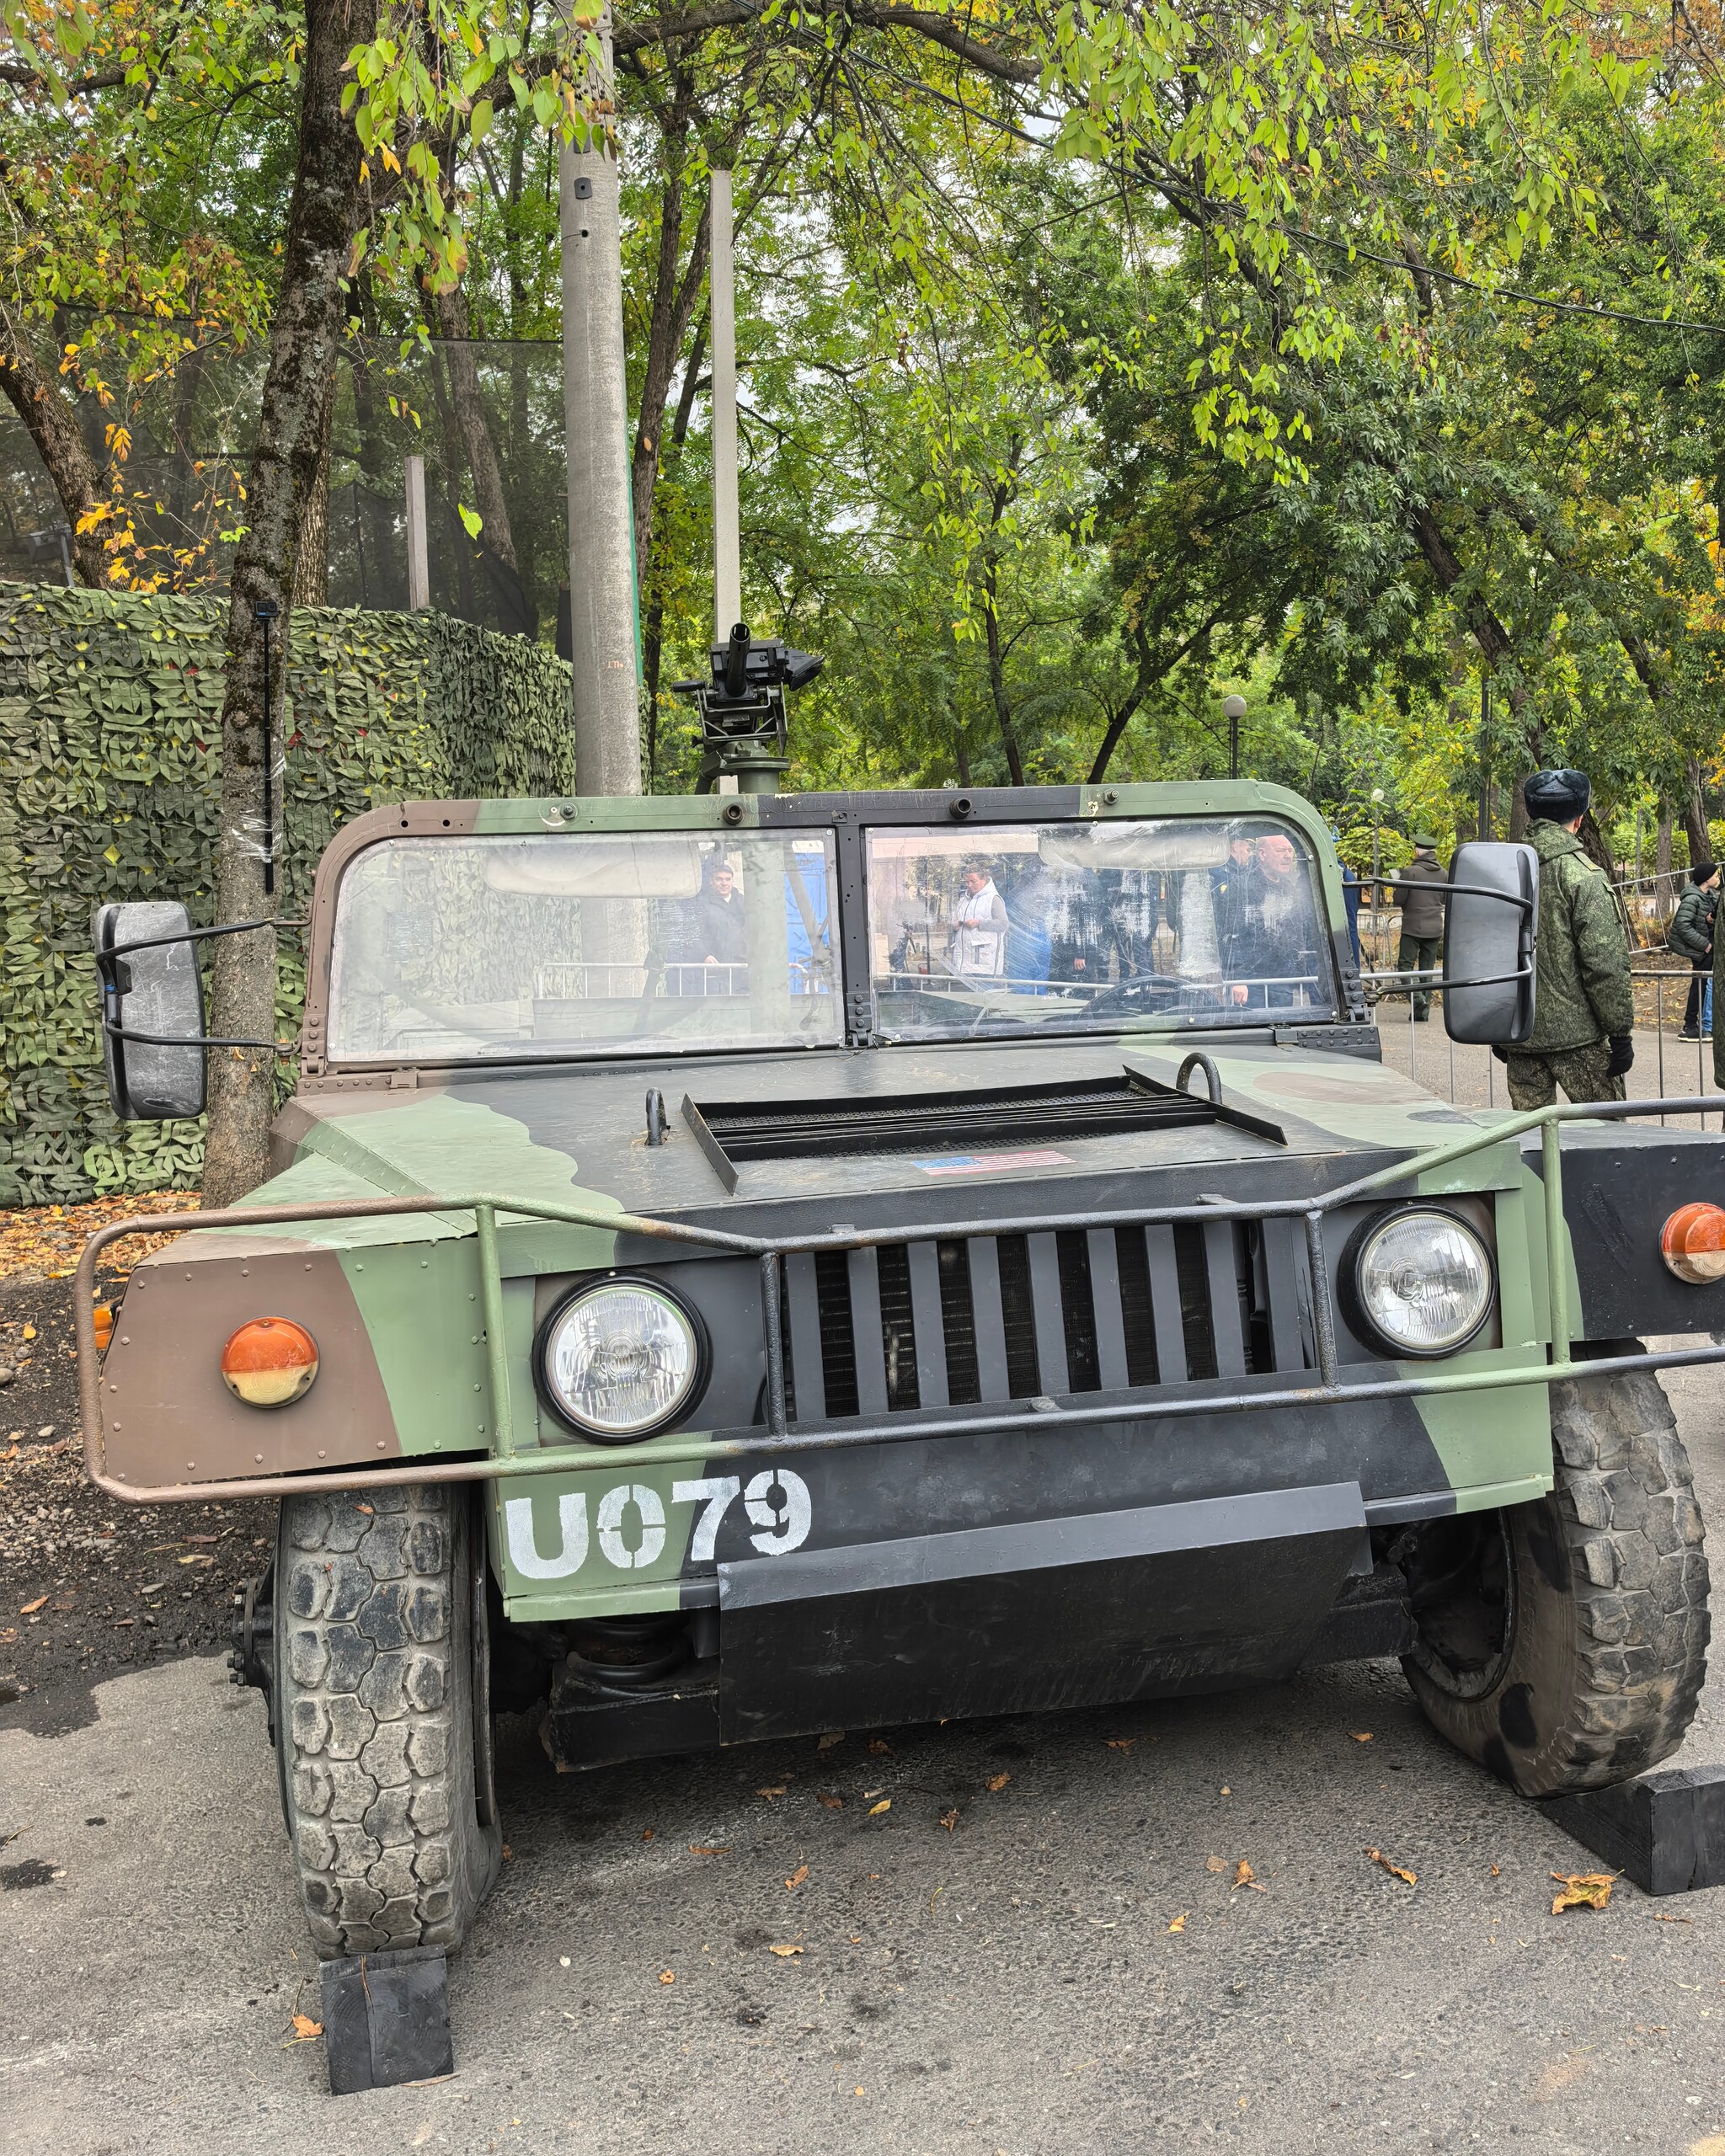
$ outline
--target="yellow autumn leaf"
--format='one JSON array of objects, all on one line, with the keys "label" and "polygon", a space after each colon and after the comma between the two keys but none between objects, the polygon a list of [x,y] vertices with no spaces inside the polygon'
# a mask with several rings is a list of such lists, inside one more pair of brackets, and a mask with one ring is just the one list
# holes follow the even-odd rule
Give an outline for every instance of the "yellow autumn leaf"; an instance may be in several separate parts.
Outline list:
[{"label": "yellow autumn leaf", "polygon": [[776,1956],[782,1958],[800,1956],[804,1952],[802,1945],[794,1943],[783,1945],[776,1944],[770,1945],[769,1951]]},{"label": "yellow autumn leaf", "polygon": [[1602,1911],[1608,1906],[1616,1874],[1562,1875],[1553,1873],[1549,1876],[1560,1885],[1560,1892],[1552,1899],[1551,1913],[1556,1914],[1570,1908],[1586,1907]]},{"label": "yellow autumn leaf", "polygon": [[323,2034],[323,2025],[302,2013],[296,2010],[291,2019],[296,2038],[301,2041],[309,2041]]},{"label": "yellow autumn leaf", "polygon": [[1368,1860],[1412,1886],[1417,1885],[1417,1875],[1412,1870],[1397,1865],[1375,1847],[1370,1847],[1365,1852]]},{"label": "yellow autumn leaf", "polygon": [[1169,1934],[1183,1934],[1186,1928],[1188,1912],[1183,1912],[1170,1923],[1167,1928]]},{"label": "yellow autumn leaf", "polygon": [[805,1863],[802,1863],[793,1874],[787,1877],[784,1883],[788,1891],[793,1891],[805,1882],[809,1874],[809,1866]]},{"label": "yellow autumn leaf", "polygon": [[890,1810],[892,1801],[891,1798],[885,1798],[872,1806],[868,1816],[873,1817],[885,1812]]},{"label": "yellow autumn leaf", "polygon": [[26,1342],[33,1340],[38,1337],[36,1329],[33,1324],[26,1323],[23,1328],[21,1337]]},{"label": "yellow autumn leaf", "polygon": [[1350,1732],[1349,1735],[1355,1742],[1365,1743],[1373,1741],[1373,1732],[1368,1731],[1365,1732]]},{"label": "yellow autumn leaf", "polygon": [[673,1971],[667,1969],[660,1972],[659,1980],[661,1985],[669,1985],[675,1983],[675,1975]]}]

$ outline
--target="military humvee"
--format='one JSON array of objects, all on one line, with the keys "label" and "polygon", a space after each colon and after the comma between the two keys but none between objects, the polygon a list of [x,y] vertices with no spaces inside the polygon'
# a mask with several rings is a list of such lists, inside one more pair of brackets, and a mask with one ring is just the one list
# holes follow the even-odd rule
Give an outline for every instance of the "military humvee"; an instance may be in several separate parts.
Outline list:
[{"label": "military humvee", "polygon": [[[297,1088],[276,1123],[277,1173],[253,1198],[137,1264],[99,1353],[92,1291],[98,1236],[79,1273],[80,1374],[90,1473],[118,1499],[280,1498],[276,1555],[239,1613],[235,1675],[265,1694],[291,1849],[322,1956],[461,1940],[499,1862],[493,1716],[531,1711],[563,1769],[809,1732],[1128,1700],[1260,1682],[1345,1657],[1398,1656],[1425,1713],[1461,1748],[1530,1796],[1604,1785],[1658,1762],[1681,1740],[1704,1676],[1708,1577],[1690,1468],[1654,1371],[1706,1349],[1646,1354],[1637,1337],[1725,1326],[1725,1140],[1607,1111],[1463,1114],[1386,1067],[1348,931],[1337,856],[1310,805],[1275,787],[1246,782],[663,799],[419,803],[377,809],[340,832],[316,876]],[[176,905],[99,915],[111,1082],[125,1114],[195,1113],[204,1096],[197,938]],[[1464,848],[1450,889],[1445,1020],[1461,1038],[1515,1040],[1530,1024],[1535,866],[1525,847]]]}]

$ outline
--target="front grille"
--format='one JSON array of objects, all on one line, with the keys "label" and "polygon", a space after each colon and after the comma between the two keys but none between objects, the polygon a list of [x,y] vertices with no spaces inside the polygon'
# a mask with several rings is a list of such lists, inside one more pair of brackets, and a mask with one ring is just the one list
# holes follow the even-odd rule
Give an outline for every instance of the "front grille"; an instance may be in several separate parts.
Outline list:
[{"label": "front grille", "polygon": [[783,1274],[788,1386],[793,1418],[809,1422],[975,1404],[1136,1390],[1311,1365],[1296,1282],[1297,1245],[1283,1225],[1215,1221],[887,1244],[873,1249],[788,1257]]}]

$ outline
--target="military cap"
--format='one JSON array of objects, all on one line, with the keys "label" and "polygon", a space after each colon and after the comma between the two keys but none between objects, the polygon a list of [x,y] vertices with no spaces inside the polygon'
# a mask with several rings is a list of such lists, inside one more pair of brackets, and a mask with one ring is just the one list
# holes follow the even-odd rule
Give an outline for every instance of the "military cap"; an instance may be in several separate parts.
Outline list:
[{"label": "military cap", "polygon": [[1591,784],[1587,774],[1567,767],[1541,769],[1524,782],[1523,795],[1528,813],[1530,817],[1564,824],[1585,813],[1591,799]]},{"label": "military cap", "polygon": [[1434,835],[1426,832],[1417,832],[1413,835],[1411,842],[1417,850],[1435,851],[1440,841]]}]

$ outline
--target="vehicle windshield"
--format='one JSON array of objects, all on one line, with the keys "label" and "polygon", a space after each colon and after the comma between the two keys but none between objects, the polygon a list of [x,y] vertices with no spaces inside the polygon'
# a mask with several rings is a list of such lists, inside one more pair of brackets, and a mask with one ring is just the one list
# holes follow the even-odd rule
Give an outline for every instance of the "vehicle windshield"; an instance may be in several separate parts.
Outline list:
[{"label": "vehicle windshield", "polygon": [[1302,833],[1274,818],[1183,818],[1059,824],[872,830],[868,835],[870,952],[876,1029],[885,1038],[906,1039],[1046,1031],[1263,1024],[1274,1014],[1296,1011],[1307,1019],[1335,1015],[1335,974],[1316,864]]},{"label": "vehicle windshield", "polygon": [[831,836],[569,834],[387,840],[358,857],[341,880],[334,939],[328,1044],[332,1059],[445,1060],[510,1055],[704,1052],[731,1047],[830,1045],[842,1038],[835,938],[836,901]]}]

